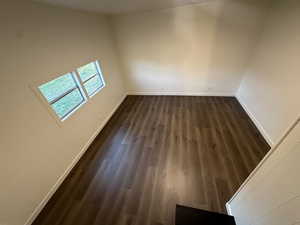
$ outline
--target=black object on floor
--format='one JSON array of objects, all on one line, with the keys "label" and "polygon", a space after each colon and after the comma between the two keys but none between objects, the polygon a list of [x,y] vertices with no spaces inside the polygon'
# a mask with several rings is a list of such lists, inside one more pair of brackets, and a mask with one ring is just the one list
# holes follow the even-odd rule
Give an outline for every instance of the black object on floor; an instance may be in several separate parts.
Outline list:
[{"label": "black object on floor", "polygon": [[233,216],[207,211],[179,205],[176,205],[176,225],[236,225],[235,221]]}]

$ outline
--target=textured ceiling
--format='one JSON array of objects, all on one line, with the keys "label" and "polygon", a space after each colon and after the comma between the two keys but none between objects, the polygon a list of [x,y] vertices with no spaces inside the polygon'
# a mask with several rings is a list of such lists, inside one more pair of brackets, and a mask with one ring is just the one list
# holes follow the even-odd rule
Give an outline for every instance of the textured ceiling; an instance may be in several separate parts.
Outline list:
[{"label": "textured ceiling", "polygon": [[89,11],[99,12],[109,14],[115,14],[135,12],[156,10],[191,4],[194,4],[215,1],[217,0],[34,0],[37,2],[41,2],[48,3],[54,5],[62,6],[75,9],[79,9]]}]

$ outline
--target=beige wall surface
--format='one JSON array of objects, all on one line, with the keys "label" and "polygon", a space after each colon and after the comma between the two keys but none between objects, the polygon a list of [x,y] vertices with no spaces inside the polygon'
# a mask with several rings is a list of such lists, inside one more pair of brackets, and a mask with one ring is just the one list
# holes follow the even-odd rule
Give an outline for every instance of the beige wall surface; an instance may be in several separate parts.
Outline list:
[{"label": "beige wall surface", "polygon": [[[11,1],[1,2],[0,15],[0,33],[1,56],[0,67],[0,109],[1,119],[0,134],[0,225],[23,225],[38,205],[88,141],[124,95],[123,83],[115,54],[114,45],[111,40],[110,31],[105,17],[31,3],[27,1]],[[40,82],[44,82],[71,71],[78,67],[96,59],[100,61],[107,86],[59,126],[50,114],[47,108],[29,87]]]},{"label": "beige wall surface", "polygon": [[299,116],[300,110],[300,69],[299,65],[300,53],[300,2],[296,0],[276,1],[271,10],[265,25],[265,28],[258,46],[255,51],[256,52],[246,71],[245,76],[237,93],[238,97],[256,119],[265,132],[264,132],[273,143],[277,141],[291,123]]},{"label": "beige wall surface", "polygon": [[[248,109],[269,135],[271,140],[276,143],[292,123],[299,118],[300,108],[300,69],[299,65],[300,53],[300,2],[296,0],[285,0],[283,1],[276,1],[272,8],[270,9],[265,28],[258,46],[238,92],[238,97],[241,101]],[[245,185],[232,199],[229,203],[232,213],[235,217],[238,225],[300,225],[300,183],[299,174],[300,168],[299,164],[300,154],[300,120],[289,135],[279,147],[274,149]]]},{"label": "beige wall surface", "polygon": [[298,122],[281,144],[273,150],[272,154],[268,157],[240,191],[229,203],[232,215],[234,215],[237,225],[300,225],[300,216],[299,212],[300,206],[300,181],[299,176],[300,166],[299,162],[300,154],[300,117]]},{"label": "beige wall surface", "polygon": [[241,1],[233,0],[221,1],[214,0],[192,5],[157,11],[116,16],[111,19],[117,39],[118,46],[126,75],[127,87],[129,93],[205,94],[234,95],[240,83],[246,63],[256,42],[256,37],[259,32],[264,11],[258,1]]}]

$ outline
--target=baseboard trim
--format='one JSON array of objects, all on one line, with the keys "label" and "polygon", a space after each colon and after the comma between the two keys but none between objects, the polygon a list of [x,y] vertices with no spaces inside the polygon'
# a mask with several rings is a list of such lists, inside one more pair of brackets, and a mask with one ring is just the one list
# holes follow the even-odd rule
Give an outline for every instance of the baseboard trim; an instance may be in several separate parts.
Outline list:
[{"label": "baseboard trim", "polygon": [[230,205],[228,204],[230,203],[226,203],[225,207],[226,207],[227,214],[233,216]]},{"label": "baseboard trim", "polygon": [[234,93],[222,92],[179,92],[161,91],[145,91],[147,92],[141,91],[143,92],[137,91],[130,91],[129,90],[128,95],[151,95],[158,96],[156,95],[165,96],[221,96],[230,97],[234,97],[235,95]]},{"label": "baseboard trim", "polygon": [[247,106],[239,95],[236,95],[235,97],[251,119],[257,128],[268,144],[272,147],[274,146],[274,143],[271,138],[266,131],[262,125],[256,118],[249,108]]},{"label": "baseboard trim", "polygon": [[91,144],[110,119],[122,103],[126,97],[126,93],[121,99],[117,105],[113,108],[112,112],[111,112],[97,129],[92,136],[83,147],[80,152],[79,152],[71,163],[66,170],[60,177],[41,202],[35,209],[26,222],[25,225],[31,225],[36,218],[57,190],[59,187],[63,182],[80,159],[87,150]]}]

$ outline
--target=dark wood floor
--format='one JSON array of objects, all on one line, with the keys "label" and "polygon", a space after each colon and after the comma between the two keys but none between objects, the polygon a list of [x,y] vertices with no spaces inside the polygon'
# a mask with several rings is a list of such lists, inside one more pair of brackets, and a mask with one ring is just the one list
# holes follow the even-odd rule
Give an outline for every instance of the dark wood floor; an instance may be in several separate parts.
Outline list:
[{"label": "dark wood floor", "polygon": [[163,225],[174,225],[175,204],[179,204],[217,212],[225,212],[225,204],[262,158],[268,151],[269,147],[235,98],[227,97],[181,97],[159,96],[128,96],[109,122],[35,221],[33,225]]}]

